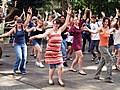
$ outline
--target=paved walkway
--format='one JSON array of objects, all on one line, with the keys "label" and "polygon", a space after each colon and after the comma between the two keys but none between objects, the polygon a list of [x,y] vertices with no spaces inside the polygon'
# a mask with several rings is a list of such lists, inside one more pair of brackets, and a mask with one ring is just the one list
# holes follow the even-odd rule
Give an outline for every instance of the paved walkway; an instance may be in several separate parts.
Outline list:
[{"label": "paved walkway", "polygon": [[[88,75],[83,76],[78,74],[78,72],[70,72],[69,69],[70,66],[72,62],[73,61],[67,60],[69,66],[68,67],[64,67],[63,79],[65,84],[65,87],[62,87],[58,85],[58,81],[57,68],[56,70],[53,79],[54,77],[54,81],[55,85],[52,86],[48,85],[48,78],[49,66],[48,64],[44,64],[45,66],[45,68],[40,68],[34,65],[34,64],[36,60],[31,56],[30,57],[30,52],[32,47],[30,46],[28,46],[28,62],[29,62],[26,67],[27,74],[25,75],[17,74],[19,75],[13,75],[13,68],[16,57],[14,50],[14,49],[11,44],[5,44],[5,48],[4,53],[1,60],[3,64],[4,65],[0,66],[0,82],[4,81],[5,83],[0,84],[0,89],[1,90],[10,90],[11,87],[11,90],[21,89],[22,90],[40,90],[38,89],[47,90],[120,90],[120,81],[119,76],[120,78],[120,72],[115,70],[115,66],[113,66],[113,81],[114,79],[115,83],[105,83],[104,80],[94,80],[93,77],[95,73],[97,66],[98,65],[94,63],[96,62],[91,61],[92,55],[89,53],[84,54],[83,64],[83,68],[87,74]],[[101,74],[101,77],[104,78],[106,73],[106,71],[105,73],[106,67],[104,67]],[[45,51],[45,47],[43,47],[43,53],[42,62],[43,60]],[[9,57],[5,57],[6,54],[8,54],[11,56]],[[75,66],[76,70],[78,70],[78,65]],[[73,54],[73,58],[75,58],[75,54]],[[5,89],[1,89],[2,88],[7,88]]]}]

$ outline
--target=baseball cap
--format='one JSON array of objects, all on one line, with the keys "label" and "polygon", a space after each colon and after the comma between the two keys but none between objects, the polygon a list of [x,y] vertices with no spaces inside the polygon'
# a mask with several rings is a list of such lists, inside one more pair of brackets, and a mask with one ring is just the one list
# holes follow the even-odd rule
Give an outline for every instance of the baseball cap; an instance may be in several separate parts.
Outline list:
[{"label": "baseball cap", "polygon": [[34,16],[31,18],[37,20],[37,18],[38,17]]},{"label": "baseball cap", "polygon": [[21,18],[18,18],[17,20],[17,24],[19,22],[23,22]]}]

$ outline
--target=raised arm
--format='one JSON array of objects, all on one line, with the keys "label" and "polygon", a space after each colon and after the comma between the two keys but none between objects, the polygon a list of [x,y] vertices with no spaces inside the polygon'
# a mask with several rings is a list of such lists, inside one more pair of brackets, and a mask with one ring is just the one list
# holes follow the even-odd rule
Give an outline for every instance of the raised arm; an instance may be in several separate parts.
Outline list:
[{"label": "raised arm", "polygon": [[8,36],[14,32],[15,28],[16,27],[13,28],[8,32],[1,35],[0,36],[0,37],[4,37]]},{"label": "raised arm", "polygon": [[27,14],[27,19],[24,24],[24,28],[27,26],[31,18],[32,14],[32,8],[29,7]]},{"label": "raised arm", "polygon": [[69,10],[69,7],[67,12],[66,10],[67,14],[66,20],[63,26],[59,28],[61,31],[62,33],[64,31],[68,24],[70,17],[70,16],[72,12],[71,7]]},{"label": "raised arm", "polygon": [[8,20],[11,15],[14,11],[17,4],[17,1],[15,1],[14,7],[12,9],[9,13],[5,18],[6,22]]},{"label": "raised arm", "polygon": [[110,28],[111,28],[116,24],[119,13],[119,11],[116,7],[116,15],[115,20],[111,23]]},{"label": "raised arm", "polygon": [[79,10],[78,19],[80,22],[81,14],[81,10],[79,8],[78,12]]},{"label": "raised arm", "polygon": [[89,11],[88,7],[87,9],[86,7],[83,17],[84,21],[86,19],[86,15],[87,11]]}]

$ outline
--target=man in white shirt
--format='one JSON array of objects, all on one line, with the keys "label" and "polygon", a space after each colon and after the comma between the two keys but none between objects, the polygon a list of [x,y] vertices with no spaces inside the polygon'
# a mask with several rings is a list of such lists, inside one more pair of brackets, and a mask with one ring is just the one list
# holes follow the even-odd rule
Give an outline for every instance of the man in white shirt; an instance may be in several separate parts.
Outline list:
[{"label": "man in white shirt", "polygon": [[[96,64],[98,64],[101,57],[101,56],[100,52],[98,48],[100,39],[99,37],[99,33],[95,34],[92,34],[90,48],[90,50],[93,55],[92,61],[94,61],[97,56],[96,55],[94,52],[94,47],[96,47],[96,51],[98,52],[98,61],[97,59]],[[91,30],[95,30],[100,27],[102,26],[101,22],[96,22],[96,15],[92,15],[91,17],[92,23],[90,24]]]}]

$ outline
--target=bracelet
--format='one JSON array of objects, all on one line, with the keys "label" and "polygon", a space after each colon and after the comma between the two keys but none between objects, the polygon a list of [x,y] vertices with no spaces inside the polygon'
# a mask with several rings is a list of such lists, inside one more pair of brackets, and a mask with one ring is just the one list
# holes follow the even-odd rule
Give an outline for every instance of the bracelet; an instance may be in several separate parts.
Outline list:
[{"label": "bracelet", "polygon": [[29,12],[27,12],[27,14],[32,14]]}]

